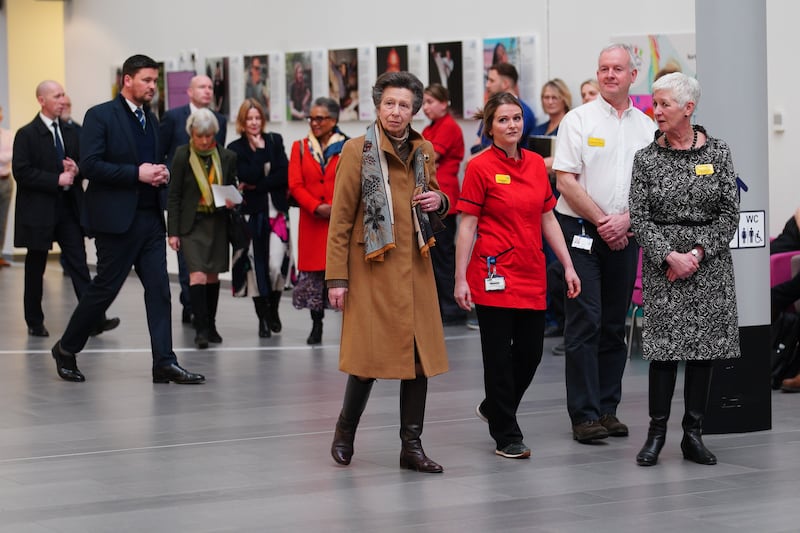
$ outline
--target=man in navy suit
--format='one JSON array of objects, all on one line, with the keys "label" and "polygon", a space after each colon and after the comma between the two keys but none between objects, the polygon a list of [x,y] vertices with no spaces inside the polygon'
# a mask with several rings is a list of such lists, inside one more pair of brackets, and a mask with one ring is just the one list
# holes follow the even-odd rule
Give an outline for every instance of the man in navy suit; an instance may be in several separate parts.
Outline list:
[{"label": "man in navy suit", "polygon": [[[176,150],[179,146],[189,144],[189,135],[186,130],[186,124],[190,114],[200,108],[210,108],[213,98],[213,81],[206,75],[197,75],[191,79],[187,92],[190,102],[183,106],[167,111],[161,121],[159,129],[159,134],[162,154],[168,167],[170,167]],[[183,307],[182,316],[182,322],[186,324],[191,323],[192,315],[189,293],[189,273],[182,253],[179,249],[177,253],[179,273],[179,280],[181,288],[180,301]],[[227,119],[212,109],[220,127],[215,137],[218,146],[225,147]]]},{"label": "man in navy suit", "polygon": [[[79,300],[92,280],[87,266],[83,232],[80,225],[80,207],[83,197],[78,166],[79,152],[78,135],[74,128],[59,119],[65,100],[64,90],[58,82],[47,80],[37,85],[36,94],[41,110],[33,120],[16,133],[13,149],[13,174],[17,184],[14,241],[15,246],[27,249],[25,261],[24,292],[24,314],[30,336],[47,337],[49,333],[45,326],[42,307],[43,279],[49,251],[54,241],[59,243],[65,272],[70,276],[76,296]],[[120,322],[118,318],[108,319],[103,315],[96,324],[92,335],[116,328]]]},{"label": "man in navy suit", "polygon": [[152,378],[154,383],[203,384],[205,376],[187,371],[179,365],[172,347],[169,280],[167,273],[164,211],[166,199],[164,194],[169,178],[169,171],[161,161],[158,140],[158,122],[147,106],[155,94],[159,65],[146,55],[133,55],[124,62],[122,72],[122,90],[114,100],[92,107],[86,114],[81,134],[81,154],[80,167],[89,184],[85,193],[82,223],[95,238],[99,271],[81,298],[61,338],[52,348],[58,374],[63,380],[81,382],[86,379],[76,365],[76,354],[83,349],[93,326],[116,297],[133,266],[142,284],[152,352]]}]

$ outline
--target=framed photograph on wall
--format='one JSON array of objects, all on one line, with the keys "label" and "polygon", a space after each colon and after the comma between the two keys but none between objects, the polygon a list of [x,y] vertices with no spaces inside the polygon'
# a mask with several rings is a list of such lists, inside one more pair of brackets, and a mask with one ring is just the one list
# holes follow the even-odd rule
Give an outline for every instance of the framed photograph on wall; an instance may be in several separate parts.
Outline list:
[{"label": "framed photograph on wall", "polygon": [[358,88],[358,55],[356,47],[350,49],[328,50],[329,76],[329,96],[340,104],[340,121],[353,121],[358,120],[359,99]]},{"label": "framed photograph on wall", "polygon": [[464,117],[463,84],[463,69],[462,42],[441,42],[439,43],[429,43],[428,79],[430,84],[439,83],[449,90],[451,112],[455,119]]},{"label": "framed photograph on wall", "polygon": [[269,81],[268,77],[269,67],[269,60],[268,55],[263,54],[244,57],[244,75],[245,79],[244,98],[253,98],[262,106],[265,116],[269,117],[270,103]]},{"label": "framed photograph on wall", "polygon": [[212,108],[216,111],[227,117],[230,115],[230,79],[229,72],[230,62],[228,57],[205,58],[205,75],[212,79],[213,92]]},{"label": "framed photograph on wall", "polygon": [[286,54],[285,60],[286,70],[286,88],[287,92],[286,105],[286,119],[292,121],[301,121],[306,119],[309,113],[312,99],[312,63],[311,52],[294,52]]}]

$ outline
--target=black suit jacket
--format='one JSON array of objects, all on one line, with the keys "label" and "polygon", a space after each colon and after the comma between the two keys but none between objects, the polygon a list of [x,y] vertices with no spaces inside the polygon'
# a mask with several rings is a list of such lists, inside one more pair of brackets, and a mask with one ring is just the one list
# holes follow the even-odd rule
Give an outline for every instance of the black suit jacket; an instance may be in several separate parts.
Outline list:
[{"label": "black suit jacket", "polygon": [[[180,146],[185,145],[189,143],[190,138],[186,131],[186,123],[191,113],[191,109],[189,104],[172,109],[166,112],[161,121],[159,129],[159,134],[161,146],[159,154],[167,165],[171,168],[176,149]],[[225,146],[227,126],[227,121],[226,117],[217,112],[212,110],[219,123],[219,130],[215,136],[217,144],[221,148]]]},{"label": "black suit jacket", "polygon": [[[86,113],[81,133],[81,159],[80,166],[83,176],[89,182],[85,193],[82,223],[90,234],[97,232],[117,234],[124,233],[129,229],[136,215],[138,200],[138,154],[135,140],[129,124],[131,112],[122,95],[112,100],[90,108]],[[146,107],[147,127],[153,127],[157,159],[159,149],[158,121],[153,113]],[[166,186],[161,186],[165,194],[158,194],[161,211],[166,208]]]},{"label": "black suit jacket", "polygon": [[[37,114],[31,122],[19,130],[14,138],[12,165],[14,179],[17,183],[14,242],[15,246],[41,250],[50,248],[53,241],[59,195],[64,194],[58,183],[59,176],[62,171],[54,143],[52,129],[48,128]],[[80,158],[78,134],[73,127],[61,121],[59,127],[61,131],[66,156],[78,162]],[[66,208],[71,209],[78,215],[83,198],[83,192],[79,175],[66,194]]]},{"label": "black suit jacket", "polygon": [[[168,197],[168,236],[181,236],[190,233],[194,224],[197,209],[201,196],[201,192],[189,163],[189,145],[183,145],[176,150],[171,173],[171,179]],[[222,147],[218,147],[222,171],[222,185],[235,185],[237,166],[235,153]]]}]

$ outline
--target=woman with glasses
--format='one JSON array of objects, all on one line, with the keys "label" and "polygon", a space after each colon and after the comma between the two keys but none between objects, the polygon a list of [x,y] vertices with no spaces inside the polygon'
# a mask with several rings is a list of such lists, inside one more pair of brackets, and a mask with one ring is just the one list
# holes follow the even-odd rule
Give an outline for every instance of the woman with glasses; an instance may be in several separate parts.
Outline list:
[{"label": "woman with glasses", "polygon": [[324,310],[327,299],[325,292],[325,255],[336,168],[343,145],[348,137],[338,129],[339,105],[334,99],[322,97],[314,100],[308,119],[310,130],[306,138],[293,143],[289,167],[289,189],[300,210],[298,242],[298,261],[299,277],[293,292],[293,305],[298,309],[309,308],[312,321],[312,329],[306,344],[313,345],[320,344],[322,339]]},{"label": "woman with glasses", "polygon": [[[282,292],[285,287],[291,262],[290,257],[288,225],[288,160],[286,156],[281,135],[274,133],[265,133],[266,119],[262,106],[253,98],[248,98],[241,104],[236,121],[236,130],[242,136],[227,147],[237,154],[238,178],[244,199],[242,210],[248,220],[251,242],[248,256],[252,258],[251,263],[252,275],[243,276],[244,286],[234,285],[235,294],[243,296],[252,295],[259,322],[258,337],[266,338],[282,330],[278,309]],[[237,270],[234,264],[234,279]]]}]

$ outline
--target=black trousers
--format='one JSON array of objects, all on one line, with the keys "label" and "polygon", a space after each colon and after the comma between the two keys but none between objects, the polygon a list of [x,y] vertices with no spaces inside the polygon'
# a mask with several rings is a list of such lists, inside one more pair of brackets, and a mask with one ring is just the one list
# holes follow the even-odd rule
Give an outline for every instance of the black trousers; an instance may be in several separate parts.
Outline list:
[{"label": "black trousers", "polygon": [[544,324],[544,311],[503,308],[475,305],[479,323],[484,371],[484,382],[486,398],[481,409],[488,419],[490,433],[497,444],[497,449],[501,449],[510,444],[522,441],[523,436],[516,417],[517,411],[521,401],[533,378],[542,357]]},{"label": "black trousers", "polygon": [[455,270],[455,242],[457,226],[457,216],[452,215],[444,218],[445,229],[441,232],[436,234],[436,244],[431,250],[431,256],[438,296],[440,312],[443,319],[466,319],[466,312],[459,307],[454,298]]},{"label": "black trousers", "polygon": [[[84,238],[77,214],[66,205],[60,205],[54,229],[53,241],[58,243],[60,248],[63,267],[71,279],[76,296],[79,300],[92,279],[87,265]],[[26,255],[24,269],[24,314],[26,323],[30,328],[42,325],[44,321],[44,315],[42,307],[43,289],[43,278],[46,268],[49,247],[42,249],[28,248]]]},{"label": "black trousers", "polygon": [[[591,253],[568,246],[574,267],[581,281],[581,292],[578,298],[565,300],[565,366],[568,412],[573,424],[599,419],[603,414],[615,414],[621,397],[621,382],[627,359],[625,339],[625,322],[635,280],[639,246],[632,238],[625,249],[613,252],[599,235],[594,225],[584,222],[585,233],[594,239]],[[581,226],[576,218],[561,215],[560,222],[567,244],[572,243],[573,236],[581,233]]]},{"label": "black trousers", "polygon": [[85,291],[72,315],[61,340],[61,347],[69,353],[78,353],[83,349],[94,327],[117,296],[133,267],[139,278],[144,289],[144,300],[154,368],[178,362],[172,347],[170,288],[166,265],[166,250],[164,222],[162,213],[155,209],[138,210],[131,227],[125,234],[110,234],[98,233],[95,237],[98,261],[97,274]]}]

